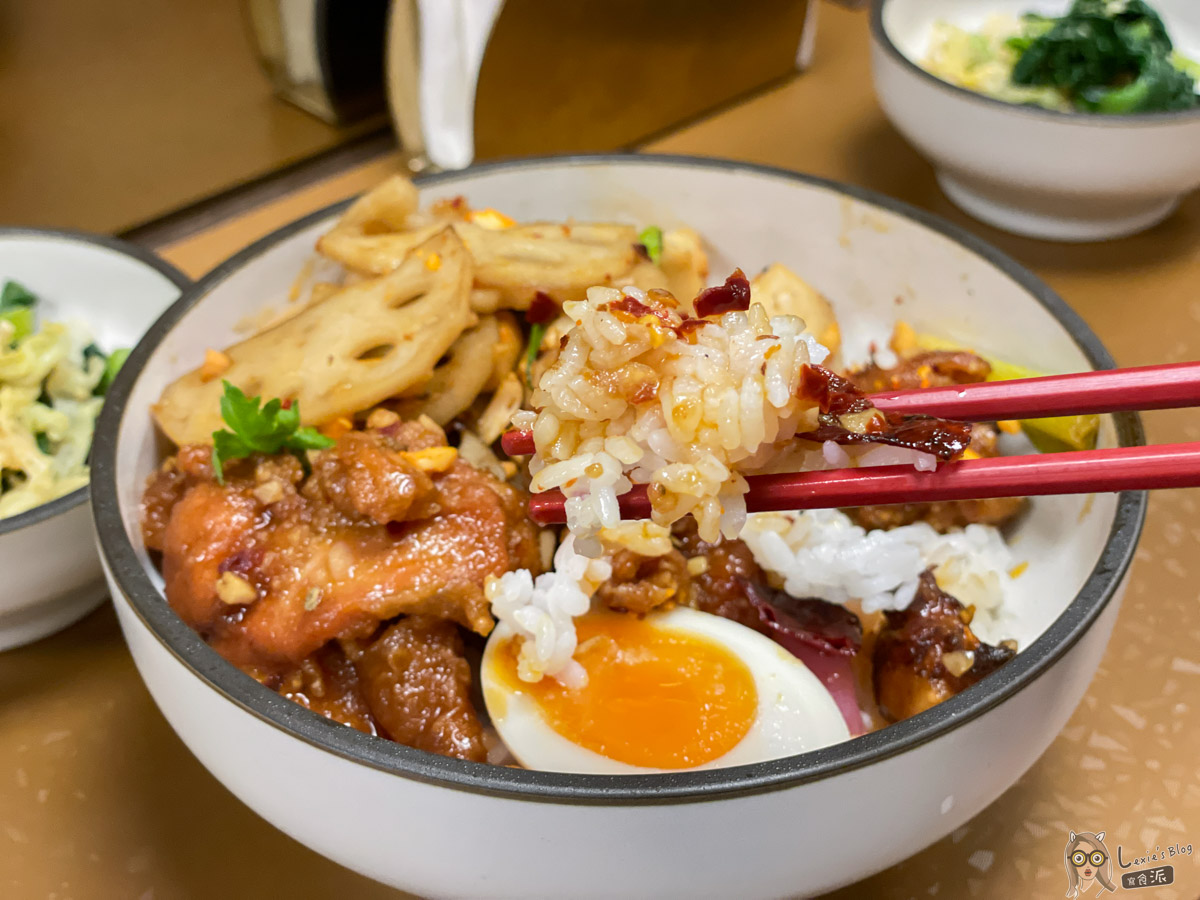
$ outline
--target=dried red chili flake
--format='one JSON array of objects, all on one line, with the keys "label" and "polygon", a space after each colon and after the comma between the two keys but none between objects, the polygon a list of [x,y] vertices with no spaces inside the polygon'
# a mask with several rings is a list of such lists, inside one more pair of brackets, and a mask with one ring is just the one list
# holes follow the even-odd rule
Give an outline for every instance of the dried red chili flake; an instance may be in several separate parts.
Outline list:
[{"label": "dried red chili flake", "polygon": [[824,367],[817,365],[804,365],[801,372],[800,396],[816,404],[822,414],[830,414],[836,416],[865,411],[872,408],[871,402],[853,383]]},{"label": "dried red chili flake", "polygon": [[833,441],[839,444],[882,444],[910,449],[931,454],[943,461],[949,461],[959,456],[970,444],[971,424],[955,422],[929,417],[884,415],[884,421],[865,433],[850,431],[838,423],[836,417],[824,416],[816,429],[797,436],[804,439],[818,442]]},{"label": "dried red chili flake", "polygon": [[263,564],[264,550],[260,547],[247,547],[236,551],[221,561],[218,566],[218,573],[232,572],[240,576],[248,578]]},{"label": "dried red chili flake", "polygon": [[621,299],[607,304],[606,309],[615,312],[621,312],[631,316],[635,321],[646,316],[654,316],[669,327],[674,327],[667,313],[659,309],[647,305],[633,297],[624,294]]},{"label": "dried red chili flake", "polygon": [[548,324],[560,315],[561,307],[551,296],[542,291],[536,291],[529,308],[525,313],[525,319],[530,325],[543,324]]},{"label": "dried red chili flake", "polygon": [[876,443],[906,448],[929,453],[945,461],[957,457],[969,446],[971,435],[971,425],[964,423],[924,416],[903,416],[879,412],[863,432],[849,430],[840,422],[840,417],[865,412],[875,408],[869,398],[849,381],[821,366],[807,365],[802,368],[799,395],[818,405],[821,414],[818,429],[803,435],[805,439],[819,441],[831,440],[841,444]]},{"label": "dried red chili flake", "polygon": [[702,318],[721,314],[731,311],[743,311],[749,308],[751,296],[750,284],[742,270],[738,268],[726,279],[723,285],[707,288],[696,297],[694,304],[696,314]]}]

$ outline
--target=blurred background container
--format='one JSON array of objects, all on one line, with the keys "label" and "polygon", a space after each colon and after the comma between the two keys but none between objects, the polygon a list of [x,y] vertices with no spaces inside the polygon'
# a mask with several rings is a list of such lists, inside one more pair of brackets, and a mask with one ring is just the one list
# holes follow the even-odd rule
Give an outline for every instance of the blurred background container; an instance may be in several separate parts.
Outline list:
[{"label": "blurred background container", "polygon": [[[602,3],[574,3],[549,0],[504,0],[479,65],[473,116],[475,158],[608,149],[630,145],[794,73],[815,28],[808,0],[744,0],[738,3],[685,0],[606,0]],[[392,13],[388,63],[389,91],[401,141],[411,153],[422,153],[429,139],[429,114],[420,128],[417,78],[430,76],[429,57],[445,52],[445,45],[428,49],[422,46],[430,31],[422,16],[455,8],[481,15],[489,0],[396,0]],[[469,33],[471,22],[458,19],[449,29]]]},{"label": "blurred background container", "polygon": [[[420,52],[411,0],[399,0],[409,24],[386,35],[386,0],[107,0],[103,4],[64,0],[0,3],[0,104],[6,119],[0,134],[0,222],[120,232],[324,154],[379,154],[389,147],[384,91],[384,48],[409,67],[391,67],[397,111],[415,111],[412,74]],[[507,0],[482,60],[473,124],[475,157],[626,147],[792,73],[811,4],[805,0],[609,0],[585,3],[554,0]],[[410,152],[421,152],[425,135],[418,115],[405,130]]]},{"label": "blurred background container", "polygon": [[385,97],[382,74],[384,70],[384,35],[387,23],[389,0],[359,0],[337,3],[320,0],[245,0],[248,17],[260,59],[278,95],[332,125],[345,124],[384,113]]}]

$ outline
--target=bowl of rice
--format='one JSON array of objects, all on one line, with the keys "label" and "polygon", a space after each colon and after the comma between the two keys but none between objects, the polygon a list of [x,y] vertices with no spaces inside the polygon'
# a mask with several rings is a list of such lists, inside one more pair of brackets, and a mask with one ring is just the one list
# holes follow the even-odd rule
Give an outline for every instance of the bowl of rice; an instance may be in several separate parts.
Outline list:
[{"label": "bowl of rice", "polygon": [[[870,192],[786,171],[708,158],[616,155],[517,160],[419,178],[420,205],[454,216],[463,241],[433,228],[414,237],[389,232],[368,199],[319,211],[246,248],[196,285],[155,324],[115,381],[98,427],[93,464],[94,516],[119,618],[138,669],[160,709],[193,753],[232,792],[272,824],[323,855],[383,883],[427,896],[813,896],[891,866],[965,823],[1013,784],[1053,741],[1081,699],[1109,640],[1144,516],[1144,494],[1036,498],[1016,509],[975,509],[968,522],[915,519],[905,507],[748,515],[743,502],[746,473],[906,464],[922,470],[983,448],[940,419],[914,439],[906,424],[880,420],[831,369],[856,369],[866,392],[929,335],[1019,369],[1053,373],[1112,367],[1112,358],[1080,318],[1038,278],[977,238],[924,212]],[[295,593],[289,616],[260,629],[264,566],[282,574],[333,566],[352,576],[367,565],[318,541],[289,557],[318,508],[343,526],[358,469],[337,461],[352,448],[393,452],[433,479],[482,478],[489,504],[522,469],[524,499],[564,495],[570,536],[524,544],[526,531],[509,535],[507,571],[477,574],[462,632],[480,612],[484,629],[430,655],[436,669],[482,689],[457,698],[491,717],[478,753],[436,742],[462,710],[449,704],[407,736],[387,718],[350,722],[339,684],[414,655],[415,637],[443,627],[411,609],[383,630],[331,642],[307,661],[324,679],[289,689],[254,662],[295,622],[325,622],[343,609],[341,576]],[[349,296],[364,319],[396,306],[382,290],[408,272],[412,305],[433,297],[443,311],[425,333],[456,313],[438,292],[468,251],[476,263],[472,301],[481,320],[507,301],[530,321],[544,291],[562,295],[537,329],[506,410],[534,444],[518,464],[478,451],[433,413],[404,417],[455,354],[429,350],[430,376],[394,399],[366,398],[363,421],[299,432],[283,456],[228,460],[217,477],[207,460],[251,438],[230,432],[210,449],[194,443],[223,422],[298,419],[369,382],[338,380],[334,395],[256,363],[252,350],[282,333],[305,335],[304,310],[252,338],[237,329],[249,313],[287,310],[289,290],[319,244],[325,255],[392,254],[378,273],[348,280],[327,309]],[[758,687],[758,722],[739,743],[678,762],[659,753],[672,722],[640,718],[633,706],[595,712],[633,740],[620,748],[564,739],[517,715],[536,683],[545,703],[603,680],[591,657],[605,652],[608,626],[633,633],[641,616],[585,615],[600,597],[614,610],[671,596],[623,595],[623,550],[672,572],[672,585],[756,569],[758,631],[679,602],[646,613],[703,639],[680,647],[737,647]],[[883,727],[836,692],[837,667],[770,636],[788,626],[771,597],[815,598],[836,632],[846,607],[862,617],[892,618],[939,590],[960,598],[953,615],[981,641],[945,662],[960,675],[987,662],[989,675],[903,715],[904,690],[882,697]],[[594,287],[567,292],[543,279],[516,297],[485,283],[546,256],[525,244],[491,269],[481,219],[502,230],[517,222],[588,243],[588,265],[603,257],[603,234],[636,235],[648,261],[684,227],[702,236],[706,275],[698,293],[618,282],[600,261]],[[1027,450],[1047,438],[1121,447],[1143,441],[1137,416],[1120,414],[990,435]],[[350,336],[341,325],[327,329],[318,366],[344,341],[361,372],[381,372],[405,339]],[[390,552],[425,527],[383,512],[357,552]],[[464,564],[451,532],[436,532],[428,577]],[[648,519],[623,520],[618,499],[634,484],[645,491]],[[285,511],[277,471],[304,485]],[[266,554],[230,536],[249,527],[270,544]],[[721,710],[742,701],[722,690],[709,698]],[[801,293],[809,303],[803,320],[786,312]],[[705,551],[733,535],[738,545],[723,556]],[[239,388],[282,400],[258,407]],[[164,463],[164,434],[181,449]],[[391,680],[387,696],[416,696]],[[483,442],[495,449],[507,418]],[[469,428],[484,429],[488,400]]]},{"label": "bowl of rice", "polygon": [[152,253],[119,240],[74,232],[10,228],[0,230],[0,566],[6,574],[5,590],[0,594],[0,650],[28,643],[69,625],[98,605],[106,594],[88,508],[89,459],[94,423],[109,388],[129,349],[190,280]]}]

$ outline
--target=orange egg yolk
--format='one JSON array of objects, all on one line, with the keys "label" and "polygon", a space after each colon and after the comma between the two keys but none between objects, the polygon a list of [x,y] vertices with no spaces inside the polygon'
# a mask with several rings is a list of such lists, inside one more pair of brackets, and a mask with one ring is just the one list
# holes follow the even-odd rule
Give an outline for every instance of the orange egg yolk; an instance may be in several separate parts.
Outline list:
[{"label": "orange egg yolk", "polygon": [[586,687],[571,689],[548,677],[533,685],[517,680],[515,641],[502,649],[499,658],[510,687],[535,699],[548,725],[572,742],[611,759],[636,766],[666,769],[688,769],[720,758],[742,740],[755,720],[758,702],[754,678],[743,661],[720,644],[699,635],[656,626],[635,616],[608,612],[594,612],[575,620],[579,643],[575,657],[588,674]]}]

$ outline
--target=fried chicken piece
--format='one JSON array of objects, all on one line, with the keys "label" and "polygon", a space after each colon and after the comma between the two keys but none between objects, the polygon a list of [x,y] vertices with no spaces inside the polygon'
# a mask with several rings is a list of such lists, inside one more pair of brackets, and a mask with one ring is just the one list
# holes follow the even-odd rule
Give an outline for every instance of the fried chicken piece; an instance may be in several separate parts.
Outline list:
[{"label": "fried chicken piece", "polygon": [[[596,591],[596,597],[610,609],[643,615],[664,604],[674,602],[737,621],[757,630],[764,629],[757,610],[747,594],[746,584],[766,584],[766,576],[754,560],[750,549],[742,541],[721,539],[714,543],[703,542],[699,537],[695,520],[687,516],[673,526],[673,541],[677,549],[658,557],[647,557],[626,549],[618,550],[612,557],[612,577]],[[693,572],[689,567],[689,559],[700,560],[700,567]]]},{"label": "fried chicken piece", "polygon": [[190,487],[198,480],[212,480],[211,448],[199,446],[180,448],[176,456],[166,459],[155,474],[150,478],[142,500],[142,521],[143,539],[147,549],[161,552],[164,546],[166,529],[172,510]]},{"label": "fried chicken piece", "polygon": [[991,373],[991,363],[968,351],[924,351],[902,359],[896,366],[886,369],[874,364],[860,370],[848,373],[847,378],[863,392],[869,394],[892,390],[902,390],[936,386],[960,385],[985,381]]},{"label": "fried chicken piece", "polygon": [[456,625],[448,621],[420,615],[406,617],[387,627],[358,657],[355,663],[370,710],[385,736],[397,742],[426,751],[486,763],[487,756],[482,727],[470,699],[471,671],[463,652],[463,642]]},{"label": "fried chicken piece", "polygon": [[701,611],[721,616],[760,631],[766,630],[757,609],[747,594],[746,584],[766,584],[766,577],[747,545],[741,541],[723,539],[711,544],[700,539],[694,519],[687,517],[675,524],[673,537],[684,558],[704,557],[704,570],[691,576],[688,605]]},{"label": "fried chicken piece", "polygon": [[1012,658],[1016,651],[1012,645],[992,646],[981,641],[969,628],[972,611],[938,587],[931,571],[922,574],[915,598],[904,610],[885,612],[885,623],[875,641],[873,653],[875,694],[881,713],[891,722],[904,719],[930,708],[976,683]]},{"label": "fried chicken piece", "polygon": [[296,669],[284,676],[264,679],[265,683],[283,696],[327,718],[372,735],[379,734],[376,720],[368,706],[356,668],[336,643],[331,643],[303,661]]},{"label": "fried chicken piece", "polygon": [[326,502],[347,516],[361,516],[382,524],[428,518],[438,512],[432,479],[396,450],[366,432],[348,432],[330,452],[320,454],[314,464],[312,478],[306,483],[306,492],[312,499]]},{"label": "fried chicken piece", "polygon": [[[1028,499],[1021,497],[1009,497],[954,501],[942,501],[861,507],[845,510],[846,514],[857,524],[866,529],[889,529],[924,521],[940,533],[960,529],[970,524],[981,524],[1001,527],[1017,517],[1027,507]],[[976,424],[972,429],[970,450],[982,459],[998,456],[996,429],[986,424]]]},{"label": "fried chicken piece", "polygon": [[[405,429],[349,432],[333,448],[315,455],[313,476],[305,480],[299,463],[290,456],[237,460],[226,467],[226,485],[217,485],[203,459],[208,448],[182,450],[175,467],[186,472],[185,485],[174,470],[157,473],[148,489],[144,515],[147,538],[157,537],[168,499],[178,496],[160,533],[167,598],[182,618],[236,665],[271,671],[287,671],[333,638],[365,638],[396,614],[423,614],[449,619],[486,635],[494,624],[483,591],[484,578],[517,568],[541,571],[536,529],[526,516],[524,496],[492,476],[455,459],[443,471],[415,472],[400,454],[425,440],[405,422]],[[382,473],[382,483],[369,485],[368,472]],[[403,519],[379,519],[403,511]]]},{"label": "fried chicken piece", "polygon": [[595,596],[609,608],[621,612],[629,612],[641,616],[668,602],[688,602],[690,578],[683,555],[674,549],[663,556],[653,557],[643,556],[627,549],[620,549],[612,556],[612,575],[609,581],[601,585]]}]

